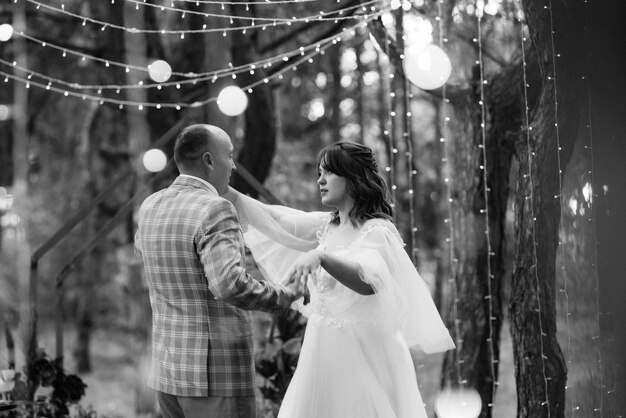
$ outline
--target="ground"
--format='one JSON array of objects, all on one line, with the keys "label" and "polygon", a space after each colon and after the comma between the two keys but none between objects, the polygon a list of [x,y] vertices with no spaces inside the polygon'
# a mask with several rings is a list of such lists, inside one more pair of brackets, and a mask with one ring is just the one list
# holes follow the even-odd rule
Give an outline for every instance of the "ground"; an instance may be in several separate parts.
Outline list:
[{"label": "ground", "polygon": [[[125,338],[120,335],[112,335],[111,331],[96,331],[92,347],[93,372],[80,375],[87,385],[86,394],[81,403],[85,407],[91,407],[101,415],[110,418],[148,418],[147,414],[136,414],[135,409],[135,398],[137,391],[135,360],[129,354]],[[413,353],[420,389],[430,417],[434,417],[434,400],[438,390],[442,355],[426,355],[415,352]],[[512,359],[504,359],[501,363],[501,382],[494,409],[494,417],[515,417],[515,395]],[[52,353],[54,349],[54,336],[42,332],[40,344]],[[507,353],[512,351],[508,329],[503,329],[502,351]],[[75,373],[71,350],[67,348],[65,367],[69,373]],[[73,331],[67,330],[65,346],[70,345],[74,338]],[[273,416],[269,414],[260,418],[269,418]]]},{"label": "ground", "polygon": [[[148,418],[135,412],[136,394],[145,389],[144,378],[137,378],[136,358],[132,355],[127,336],[101,329],[95,332],[92,347],[93,371],[80,376],[88,386],[81,404],[85,407],[92,407],[101,416],[112,418]],[[568,384],[566,406],[566,417],[592,417],[598,404],[600,389],[598,374],[597,314],[592,303],[569,305],[569,326],[566,320],[566,313],[563,305],[559,306],[558,336],[568,367]],[[516,416],[516,395],[511,340],[506,320],[502,332],[499,386],[496,394],[493,418],[507,418]],[[428,355],[413,353],[420,389],[430,417],[434,417],[434,403],[439,387],[442,355]],[[49,353],[54,353],[54,342],[53,325],[40,323],[40,344]],[[66,357],[65,366],[68,373],[76,373],[71,349],[75,337],[73,327],[68,326],[65,336]],[[0,349],[0,362],[6,362],[4,351]],[[258,418],[273,418],[273,414],[265,413]],[[18,368],[22,356],[18,355]]]}]

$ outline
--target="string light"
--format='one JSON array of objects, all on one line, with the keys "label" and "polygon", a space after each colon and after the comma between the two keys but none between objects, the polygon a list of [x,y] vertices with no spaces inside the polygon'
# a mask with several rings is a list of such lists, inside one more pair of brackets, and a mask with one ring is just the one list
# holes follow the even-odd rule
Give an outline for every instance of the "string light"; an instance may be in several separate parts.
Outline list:
[{"label": "string light", "polygon": [[[557,146],[558,189],[558,193],[554,197],[559,200],[559,207],[563,205],[562,198],[562,176],[561,151],[560,136],[558,120],[558,98],[556,64],[557,55],[555,51],[554,32],[552,8],[552,2],[550,0],[548,5],[550,24],[550,35],[552,59],[552,75],[547,78],[552,81],[553,87],[554,105],[555,135]],[[571,339],[570,320],[568,286],[568,277],[565,262],[565,249],[561,237],[561,232],[559,227],[559,238],[558,243],[562,262],[561,269],[563,276],[563,289],[560,289],[564,299],[567,341],[566,358],[568,370],[571,370],[572,359],[571,358]],[[569,396],[572,406],[573,410],[573,396]],[[565,389],[569,389],[566,385]]]},{"label": "string light", "polygon": [[[322,40],[317,44],[306,46],[279,56],[276,56],[252,63],[226,69],[222,69],[205,73],[198,73],[196,77],[183,80],[169,82],[133,84],[87,85],[74,82],[69,82],[62,80],[19,66],[15,63],[11,63],[7,61],[0,59],[0,64],[15,67],[35,76],[42,78],[48,81],[58,83],[74,89],[96,89],[107,90],[130,89],[139,89],[160,88],[170,86],[176,86],[178,89],[180,85],[191,84],[210,80],[214,82],[218,79],[250,71],[257,67],[269,68],[275,63],[283,61],[288,61],[293,57],[316,48],[320,48],[320,44],[326,44],[332,41],[335,37],[334,35]],[[115,63],[117,66],[126,68],[126,72],[129,72],[131,65],[120,63]],[[151,72],[148,67],[142,67],[134,66],[134,70]],[[113,62],[107,61],[108,65],[113,65]],[[186,73],[187,78],[192,74]],[[173,72],[170,74],[183,74]]]},{"label": "string light", "polygon": [[487,282],[487,296],[484,298],[488,300],[488,329],[489,335],[488,340],[491,359],[490,366],[490,370],[492,382],[491,389],[491,402],[487,405],[491,410],[495,398],[496,384],[496,374],[495,365],[496,363],[493,337],[494,333],[493,321],[497,320],[493,312],[493,304],[492,281],[495,278],[491,269],[491,258],[494,254],[491,243],[489,208],[489,191],[487,159],[485,104],[484,87],[487,83],[484,74],[482,37],[482,24],[483,10],[477,2],[476,6],[477,26],[478,60],[479,72],[480,99],[479,103],[481,110],[481,147],[483,163],[481,168],[482,172],[484,186],[483,190],[485,207],[482,211],[485,216],[485,235],[487,247],[487,260],[486,264]]},{"label": "string light", "polygon": [[[601,307],[600,303],[599,282],[599,275],[596,262],[598,258],[597,247],[597,243],[594,247],[593,261],[592,265],[594,269],[595,277],[595,295],[596,309],[598,313],[596,316],[596,337],[595,337],[598,359],[597,361],[600,392],[599,401],[599,407],[593,410],[599,413],[600,418],[603,418],[603,404],[604,388],[603,371],[602,348],[602,344],[600,322]],[[595,198],[594,177],[594,156],[593,151],[592,116],[591,96],[589,82],[587,85],[588,107],[587,123],[588,130],[590,161],[591,167],[589,173],[591,188],[591,193],[589,199],[589,205],[592,212],[588,222],[593,222],[596,218],[595,208],[596,202]]]},{"label": "string light", "polygon": [[[194,108],[203,106],[216,101],[217,97],[212,97],[202,101],[198,101],[191,103],[185,103],[181,102],[175,103],[137,102],[106,97],[63,89],[49,84],[33,81],[4,72],[0,70],[0,75],[5,77],[5,82],[10,79],[24,83],[28,87],[32,86],[69,96],[80,98],[83,100],[93,100],[97,101],[101,104],[107,103],[116,104],[122,107],[129,106],[163,108],[174,108],[178,110],[182,108]],[[344,30],[340,35],[333,35],[332,40],[323,44],[318,44],[302,55],[289,66],[286,66],[270,76],[252,83],[241,89],[251,92],[253,88],[261,84],[267,83],[272,79],[277,78],[286,72],[291,70],[295,71],[299,64],[306,62],[312,62],[313,57],[324,54],[326,49],[334,45],[339,41],[344,40],[344,36],[351,36],[351,30]],[[376,16],[370,16],[368,20],[374,19]],[[359,24],[367,24],[367,20]]]},{"label": "string light", "polygon": [[[386,98],[388,109],[384,122],[383,137],[387,145],[388,153],[388,163],[386,170],[389,176],[391,200],[392,200],[392,207],[395,207],[397,186],[395,182],[395,156],[397,152],[394,139],[394,123],[396,99],[394,75],[391,71],[391,64],[389,58],[389,43],[385,42],[385,50],[386,64],[382,83],[388,87],[388,94]],[[397,216],[397,211],[394,211],[394,216]]]},{"label": "string light", "polygon": [[188,3],[194,3],[195,5],[204,4],[231,5],[272,5],[279,4],[300,3],[317,2],[323,0],[275,0],[267,1],[269,0],[255,1],[241,1],[243,2],[235,1],[206,0],[169,0],[173,3],[174,1],[178,1]]},{"label": "string light", "polygon": [[[195,84],[199,82],[210,80],[214,82],[219,78],[232,75],[249,71],[253,72],[257,67],[270,68],[275,62],[288,62],[296,56],[301,57],[294,61],[291,67],[295,70],[296,66],[305,61],[311,62],[313,55],[324,54],[324,50],[346,37],[351,35],[353,29],[366,24],[370,20],[377,17],[373,15],[366,20],[346,29],[339,35],[332,35],[315,44],[304,46],[285,54],[242,66],[206,73],[206,76],[193,79],[152,84],[142,82],[132,85],[84,85],[77,83],[64,81],[20,67],[15,62],[11,63],[0,59],[1,64],[25,70],[29,74],[29,78],[36,76],[44,79],[46,83],[45,89],[64,93],[68,90],[70,95],[87,99],[95,99],[99,100],[103,98],[80,92],[74,90],[116,90],[116,94],[123,89],[146,88],[157,88],[174,86],[178,89],[185,84]],[[181,103],[171,104],[159,103],[140,103],[143,105],[157,107],[194,107],[208,103],[204,102],[190,104]],[[138,103],[128,101],[107,99],[104,101],[118,104],[133,105]],[[285,68],[270,77],[281,77],[290,68]],[[135,69],[146,71],[146,67],[136,67]],[[43,84],[39,82],[34,84],[36,87]],[[19,82],[20,78],[11,77]],[[245,88],[254,87],[258,83]],[[113,62],[106,61],[110,66]],[[129,65],[125,70],[129,72]],[[267,83],[270,80],[262,80]],[[59,86],[53,86],[52,82]],[[172,74],[182,74],[173,72]]]},{"label": "string light", "polygon": [[[595,191],[594,167],[593,136],[592,113],[591,90],[590,82],[586,77],[582,77],[586,80],[587,94],[587,133],[589,141],[589,147],[588,145],[590,166],[588,183],[592,186],[587,200],[590,208],[590,216],[588,220],[593,226],[595,241],[593,248],[593,260],[592,264],[595,277],[595,299],[597,315],[596,316],[596,337],[592,339],[596,341],[598,375],[600,392],[598,401],[600,405],[593,412],[599,412],[600,418],[603,418],[604,396],[603,359],[602,352],[603,346],[600,322],[601,308],[599,287],[600,289],[599,276],[597,265],[598,255],[597,248],[598,244],[595,220],[597,219],[595,210],[597,201]],[[584,30],[584,37],[586,46],[589,46],[588,33],[589,19],[590,13],[585,13],[586,23]],[[587,58],[585,61],[585,69],[589,68],[589,62]],[[586,7],[589,2],[585,2]]]},{"label": "string light", "polygon": [[[172,72],[172,76],[184,78],[192,78],[200,81],[201,78],[230,76],[234,73],[240,73],[248,71],[256,66],[270,66],[275,62],[287,59],[298,54],[301,54],[311,48],[317,48],[319,43],[330,41],[336,36],[333,35],[319,41],[318,43],[300,47],[291,51],[279,55],[229,69],[222,69],[214,71],[197,73],[191,72]],[[62,56],[65,57],[69,54],[77,56],[82,60],[89,59],[103,64],[107,67],[114,66],[124,68],[127,73],[132,69],[138,71],[149,72],[148,68],[144,66],[138,66],[126,63],[118,62],[93,56],[77,51],[50,43],[20,32],[18,35],[43,47],[56,49],[62,52]],[[361,22],[343,30],[353,30],[371,20],[377,18],[380,14],[372,14]],[[130,88],[137,88],[137,86],[124,87],[119,85],[109,85],[107,86],[100,85],[96,86],[85,86],[85,88],[98,88],[107,89]],[[154,83],[145,87],[158,87]],[[161,86],[166,86],[166,83],[160,83]],[[34,74],[35,72],[31,70],[26,70]],[[49,77],[51,81],[57,80]]]},{"label": "string light", "polygon": [[548,393],[548,379],[546,373],[544,346],[543,338],[546,335],[543,330],[543,326],[540,293],[540,281],[537,270],[538,260],[537,250],[538,246],[536,235],[536,215],[534,211],[535,202],[534,195],[534,188],[532,170],[533,157],[534,153],[531,146],[530,133],[532,129],[530,125],[528,94],[528,85],[526,69],[525,44],[526,37],[523,31],[523,25],[520,25],[522,31],[521,36],[522,67],[524,87],[524,106],[526,142],[528,153],[528,168],[529,194],[528,198],[531,213],[532,227],[533,253],[533,262],[532,266],[535,278],[537,302],[537,310],[540,333],[540,351],[542,366],[542,376],[544,381],[545,401],[541,403],[547,405],[547,413],[550,418],[550,411]]},{"label": "string light", "polygon": [[413,158],[414,152],[412,134],[412,114],[410,106],[411,90],[411,86],[409,81],[405,78],[404,87],[404,108],[405,112],[404,119],[404,129],[403,136],[405,140],[405,148],[407,164],[408,187],[409,213],[410,220],[412,257],[414,263],[416,266],[418,262],[417,255],[417,233],[418,229],[415,223],[415,199],[417,198],[414,189],[416,181],[417,170],[414,169]]},{"label": "string light", "polygon": [[[466,381],[463,378],[462,367],[463,339],[461,338],[460,321],[458,313],[458,309],[459,295],[456,271],[458,260],[454,255],[455,241],[453,208],[452,206],[454,202],[451,191],[452,187],[452,173],[450,161],[450,152],[448,143],[445,137],[448,131],[448,124],[449,120],[447,108],[449,101],[447,94],[446,83],[442,87],[442,100],[441,104],[442,118],[442,135],[439,142],[443,145],[444,155],[443,161],[444,169],[444,185],[446,192],[448,216],[444,221],[448,226],[449,237],[446,241],[448,242],[448,250],[450,274],[449,282],[452,286],[453,296],[452,310],[454,323],[456,348],[455,353],[456,359],[455,363],[457,380],[458,387],[463,387]],[[439,38],[438,42],[441,49],[443,49],[443,44],[446,39],[444,35],[443,17],[443,12],[442,5],[445,0],[438,0],[437,4],[438,8],[438,14]]]},{"label": "string light", "polygon": [[[417,234],[417,228],[415,222],[415,205],[416,195],[413,190],[416,184],[415,177],[418,172],[414,169],[413,158],[413,153],[412,124],[411,101],[412,96],[411,89],[411,84],[405,76],[402,86],[403,102],[402,135],[404,139],[404,143],[406,160],[407,180],[409,211],[410,239],[411,257],[413,262],[417,267],[418,261]],[[400,31],[397,38],[401,41],[401,58],[406,59],[404,39],[406,38],[404,30],[404,25],[399,25]],[[398,14],[398,20],[402,23],[404,18],[402,9]]]},{"label": "string light", "polygon": [[[555,51],[554,32],[552,8],[551,0],[548,7],[550,19],[550,33],[552,60],[552,76],[547,78],[552,79],[554,92],[554,104],[555,134],[557,145],[558,185],[558,193],[554,198],[558,198],[561,206],[563,205],[562,194],[562,177],[561,152],[560,135],[558,119],[557,75],[556,68],[556,61],[559,56]],[[563,289],[560,289],[564,299],[567,342],[567,350],[566,348],[568,369],[571,373],[572,357],[572,351],[570,319],[568,286],[568,275],[566,267],[566,258],[564,244],[559,235],[559,249],[562,261]],[[570,393],[570,409],[573,411],[577,409],[574,405],[574,396]],[[602,417],[602,395],[600,399],[601,404],[600,408],[594,409],[594,412],[599,412]],[[598,347],[600,347],[599,336],[599,324],[598,327]],[[599,353],[599,363],[601,366],[601,350]],[[589,116],[589,124],[591,124],[591,116]],[[600,371],[600,379],[602,379],[602,371]],[[589,97],[589,107],[591,105]],[[568,389],[567,385],[564,389]]]},{"label": "string light", "polygon": [[[178,8],[174,6],[166,6],[148,3],[144,1],[134,0],[125,0],[128,2],[135,3],[137,8],[139,5],[147,7],[157,8],[162,11],[166,11],[181,13],[183,18],[185,14],[199,15],[206,17],[218,17],[222,18],[248,20],[254,21],[255,20],[264,21],[272,23],[276,21],[282,21],[291,23],[296,22],[316,20],[335,20],[335,17],[327,17],[336,14],[342,15],[345,12],[365,7],[364,11],[369,6],[374,5],[378,3],[382,3],[381,0],[373,0],[354,6],[334,10],[329,12],[321,11],[317,14],[313,16],[307,16],[298,18],[294,17],[290,18],[272,17],[256,17],[237,15],[216,14],[204,12]],[[250,3],[243,2],[231,2],[230,5],[245,5],[248,12]],[[281,2],[263,2],[255,4],[267,5],[274,4]],[[218,4],[225,4],[223,1]],[[320,19],[320,16],[327,16]]]},{"label": "string light", "polygon": [[[132,28],[103,21],[64,10],[64,9],[41,3],[35,0],[24,0],[30,3],[35,4],[37,9],[41,7],[62,14],[87,22],[100,26],[102,31],[109,27],[115,29],[122,30],[131,33],[178,34],[182,37],[187,34],[194,34],[220,32],[224,32],[258,29],[264,25],[245,25],[233,27],[204,27],[201,29],[182,29],[178,30],[160,29],[144,29]],[[323,17],[321,14],[331,15],[361,8],[366,5],[385,4],[378,0],[373,0],[358,6],[352,6],[342,9],[329,12],[320,12],[320,15],[308,16],[299,18],[295,17],[289,18],[264,18],[244,16],[214,14],[206,13],[198,13],[208,17],[219,17],[230,20],[231,24],[234,19],[254,21],[255,20],[263,20],[266,24],[291,26],[293,23],[306,22],[313,20],[318,21],[333,21],[361,19],[361,16],[345,16]]]}]

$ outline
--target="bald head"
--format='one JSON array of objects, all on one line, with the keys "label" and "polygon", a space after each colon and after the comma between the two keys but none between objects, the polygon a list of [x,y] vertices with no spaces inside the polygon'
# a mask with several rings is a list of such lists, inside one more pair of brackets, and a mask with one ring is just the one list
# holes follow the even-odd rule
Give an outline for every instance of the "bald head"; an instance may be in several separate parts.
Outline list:
[{"label": "bald head", "polygon": [[230,143],[229,135],[217,126],[206,124],[195,124],[187,127],[182,130],[176,139],[174,151],[174,157],[180,172],[184,172],[189,170],[200,163],[202,155],[206,152],[214,152],[216,144],[226,141]]},{"label": "bald head", "polygon": [[235,168],[233,160],[233,147],[229,135],[219,127],[207,124],[196,124],[185,127],[177,137],[174,149],[174,157],[180,173],[195,176],[206,180],[216,188],[219,194],[227,192],[230,175]]}]

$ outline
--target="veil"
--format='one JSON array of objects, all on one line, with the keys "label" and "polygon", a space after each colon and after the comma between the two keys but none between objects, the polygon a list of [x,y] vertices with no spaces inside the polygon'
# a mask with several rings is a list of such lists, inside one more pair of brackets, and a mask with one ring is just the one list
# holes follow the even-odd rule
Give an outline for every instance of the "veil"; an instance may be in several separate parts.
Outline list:
[{"label": "veil", "polygon": [[[370,221],[354,259],[360,265],[363,280],[371,284],[386,308],[389,319],[400,326],[403,335],[409,346],[416,347],[427,353],[441,352],[454,348],[454,344],[432,299],[428,286],[420,276],[404,249],[404,244],[395,226],[388,221]],[[246,243],[265,278],[280,284],[287,280],[286,274],[299,255],[317,247],[322,233],[330,221],[331,212],[306,212],[278,205],[267,205],[237,192],[237,197],[227,196],[237,210]],[[293,307],[301,311],[306,310],[299,302],[295,302]]]},{"label": "veil", "polygon": [[250,250],[261,272],[266,279],[281,284],[287,280],[286,274],[297,258],[301,254],[317,247],[319,240],[318,232],[330,221],[330,213],[321,211],[307,212],[278,205],[267,205],[247,196],[237,192],[236,197],[230,196],[226,197],[235,205],[246,244]]}]

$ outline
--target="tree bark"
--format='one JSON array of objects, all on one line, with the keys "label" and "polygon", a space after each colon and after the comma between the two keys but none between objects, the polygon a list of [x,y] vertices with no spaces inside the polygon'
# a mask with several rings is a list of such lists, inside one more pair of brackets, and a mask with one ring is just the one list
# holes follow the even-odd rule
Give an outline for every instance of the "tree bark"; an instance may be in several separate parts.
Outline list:
[{"label": "tree bark", "polygon": [[[238,31],[231,31],[225,36],[221,33],[207,33],[199,35],[189,34],[191,47],[190,51],[193,61],[193,68],[201,68],[205,71],[213,71],[228,68],[232,65],[237,65],[232,54],[233,49],[237,44],[235,40]],[[224,114],[218,107],[216,102],[211,102],[204,109],[204,114],[199,117],[198,123],[209,123],[220,127],[229,134],[235,146],[238,147],[240,137],[237,133],[237,129],[240,125],[240,117],[232,117]],[[221,9],[222,4],[201,3],[198,7],[207,13],[211,13],[216,16],[203,17],[197,16],[198,22],[194,28],[206,23],[208,27],[222,27],[225,19],[216,17],[225,13],[236,14],[235,10],[237,6],[233,4],[226,5],[225,11]],[[228,85],[237,85],[242,80],[234,80],[229,77],[220,77],[207,84],[206,93],[208,97],[217,97],[220,91]],[[188,3],[188,7],[193,8],[195,3]],[[190,40],[201,36],[203,40]]]},{"label": "tree bark", "polygon": [[[145,364],[150,360],[150,323],[151,319],[149,303],[147,297],[148,291],[140,271],[133,271],[128,288],[130,304],[135,304],[134,310],[144,315],[132,315],[129,319],[128,324],[133,331],[131,347],[135,359],[134,410],[136,414],[155,416],[158,410],[155,393],[145,386]],[[150,111],[160,112],[150,108],[141,109],[136,106],[129,106],[126,112],[127,140],[126,146],[131,160],[127,163],[132,165],[137,174],[134,189],[139,190],[147,183],[147,173],[142,163],[141,154],[149,148],[151,135],[151,128],[147,118]],[[149,66],[147,35],[140,33],[133,34],[124,32],[124,46],[125,62],[140,66]],[[145,8],[137,8],[133,3],[125,3],[123,10],[123,19],[125,27],[146,27]],[[145,103],[149,101],[148,90],[144,89],[126,89],[127,100],[138,103]],[[145,78],[144,73],[130,72],[125,75],[127,85],[137,85]]]},{"label": "tree bark", "polygon": [[[31,264],[31,272],[29,277],[30,248],[28,240],[28,212],[27,203],[29,184],[29,135],[28,122],[29,118],[28,91],[20,82],[14,82],[13,98],[14,104],[12,153],[13,163],[12,193],[14,197],[13,212],[20,215],[20,222],[17,226],[16,242],[17,254],[17,281],[20,285],[20,295],[22,310],[20,314],[20,321],[24,326],[23,333],[26,337],[24,350],[26,354],[27,370],[32,366],[37,354],[38,342],[37,334],[38,330],[38,308],[37,275],[33,273]],[[26,6],[23,2],[13,5],[12,15],[14,30],[27,32],[26,21]],[[18,37],[13,40],[15,52],[14,60],[22,67],[28,68],[28,58],[25,38]],[[36,382],[28,375],[28,382],[29,400],[33,398],[36,390]],[[14,68],[14,75],[23,79],[27,76],[24,71]]]},{"label": "tree bark", "polygon": [[[503,232],[503,227],[506,198],[494,193],[498,186],[492,179],[508,179],[508,173],[503,177],[497,178],[506,164],[506,155],[502,164],[496,164],[496,155],[503,152],[501,143],[494,138],[490,128],[485,138],[487,162],[484,162],[482,146],[481,116],[477,93],[467,96],[464,102],[457,101],[450,110],[449,132],[447,133],[451,196],[453,200],[451,212],[453,255],[451,280],[454,280],[453,298],[447,319],[448,323],[454,324],[452,332],[457,344],[457,349],[446,353],[443,366],[443,379],[444,385],[476,388],[481,397],[483,405],[480,417],[491,417],[491,406],[498,376],[499,337],[502,318],[501,295]],[[480,167],[483,163],[487,172],[487,186]],[[485,187],[490,187],[487,191],[488,201],[485,200]],[[490,246],[487,241],[486,231],[489,230]],[[485,106],[486,112],[492,108]]]},{"label": "tree bark", "polygon": [[[330,92],[328,100],[327,107],[330,111],[330,114],[328,118],[329,126],[329,135],[330,143],[341,140],[341,111],[340,107],[341,101],[341,94],[342,90],[341,81],[342,74],[341,63],[342,45],[339,43],[333,47],[328,49],[326,54],[328,61],[330,77]],[[328,145],[329,143],[323,144]]]},{"label": "tree bark", "polygon": [[[454,282],[452,306],[448,310],[448,323],[453,323],[458,346],[456,351],[447,353],[444,362],[443,385],[468,386],[477,389],[482,399],[481,417],[491,417],[498,383],[500,351],[500,336],[503,319],[502,296],[503,281],[506,276],[506,214],[509,195],[509,177],[513,156],[515,136],[521,121],[522,66],[519,60],[488,79],[488,84],[482,84],[478,66],[474,69],[473,92],[463,100],[457,95],[448,111],[450,132],[446,133],[450,173],[450,194],[453,200],[451,212],[453,256],[451,278]],[[483,153],[483,119],[485,124]],[[479,91],[483,85],[483,98]],[[485,105],[479,105],[481,98]]]},{"label": "tree bark", "polygon": [[[87,255],[77,271],[79,292],[79,297],[76,316],[77,316],[76,324],[77,328],[76,346],[73,353],[76,362],[77,372],[86,373],[92,370],[91,364],[90,345],[94,322],[93,317],[94,302],[96,295],[94,288],[100,281],[102,275],[99,261],[102,257],[101,250],[97,248]],[[78,171],[85,182],[84,188],[85,194],[90,199],[98,194],[95,187],[94,150],[90,133],[93,120],[98,110],[98,103],[91,101],[88,107],[80,133],[80,145],[77,151]],[[96,233],[95,222],[95,215],[93,214],[84,220],[84,237],[90,237]]]},{"label": "tree bark", "polygon": [[[237,160],[244,167],[261,183],[268,177],[276,150],[276,140],[277,130],[274,98],[269,83],[263,83],[253,88],[252,93],[248,92],[248,107],[245,113],[245,136]],[[231,52],[234,66],[242,65],[256,61],[255,51],[256,47],[256,37],[244,34],[239,31],[232,32],[233,42]],[[241,73],[237,79],[240,86],[248,85],[264,77],[264,69],[258,68],[253,75],[248,72]],[[254,197],[258,197],[258,192],[238,175],[234,177],[233,187],[243,193]],[[244,14],[245,7],[231,5],[234,13]],[[250,6],[250,14],[255,12],[254,6]]]},{"label": "tree bark", "polygon": [[[366,119],[366,102],[364,96],[365,85],[364,80],[364,76],[366,68],[361,59],[361,56],[364,50],[363,43],[361,40],[354,48],[356,56],[356,64],[357,66],[355,71],[356,81],[356,90],[354,95],[355,97],[356,106],[357,122],[360,128],[359,134],[356,140],[358,143],[365,144],[365,129],[368,125],[368,121]],[[356,31],[363,40],[364,38],[361,29]]]},{"label": "tree bark", "polygon": [[533,47],[538,59],[538,68],[527,71],[538,71],[541,76],[539,100],[532,105],[527,147],[525,131],[521,136],[517,148],[517,157],[520,162],[517,178],[515,268],[512,279],[510,311],[518,401],[517,417],[563,417],[565,406],[566,365],[556,337],[555,263],[559,242],[559,227],[561,212],[561,179],[571,155],[579,126],[581,85],[581,66],[576,51],[582,45],[581,30],[581,1],[564,3],[539,0],[533,0],[523,3]]}]

